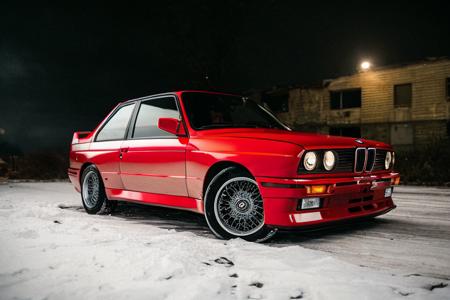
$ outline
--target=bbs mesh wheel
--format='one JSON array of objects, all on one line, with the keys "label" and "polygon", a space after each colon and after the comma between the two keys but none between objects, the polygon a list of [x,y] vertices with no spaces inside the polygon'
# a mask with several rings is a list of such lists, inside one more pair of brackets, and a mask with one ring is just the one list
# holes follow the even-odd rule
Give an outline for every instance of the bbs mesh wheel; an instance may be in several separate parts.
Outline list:
[{"label": "bbs mesh wheel", "polygon": [[87,213],[92,214],[108,214],[112,213],[115,209],[117,205],[117,201],[112,201],[107,199],[102,179],[98,170],[94,165],[90,165],[83,171],[81,179],[81,192],[82,202],[85,209]]},{"label": "bbs mesh wheel", "polygon": [[216,236],[226,239],[239,237],[249,241],[264,241],[275,235],[276,229],[266,227],[264,223],[264,211],[263,200],[256,181],[248,173],[236,167],[229,167],[218,173],[210,182],[204,197],[205,215],[208,224],[210,228]]}]

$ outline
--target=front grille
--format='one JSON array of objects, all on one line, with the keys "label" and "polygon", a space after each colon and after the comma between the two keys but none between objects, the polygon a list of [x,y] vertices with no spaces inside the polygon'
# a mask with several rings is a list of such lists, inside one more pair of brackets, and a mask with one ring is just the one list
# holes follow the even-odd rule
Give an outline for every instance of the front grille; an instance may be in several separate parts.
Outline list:
[{"label": "front grille", "polygon": [[338,150],[334,150],[336,155],[337,162],[336,166],[333,171],[336,172],[351,172],[353,171],[354,163],[354,156],[355,154],[354,149],[336,149]]},{"label": "front grille", "polygon": [[383,150],[377,149],[375,159],[374,168],[373,166],[373,171],[376,171],[385,170],[385,160],[387,151],[385,150]]},{"label": "front grille", "polygon": [[368,151],[366,167],[366,171],[372,171],[374,166],[376,153],[376,149],[374,148],[369,148]]},{"label": "front grille", "polygon": [[355,168],[355,172],[358,173],[362,172],[364,170],[366,159],[366,149],[364,148],[359,148],[357,149],[356,150],[356,155],[355,164],[356,162]]}]

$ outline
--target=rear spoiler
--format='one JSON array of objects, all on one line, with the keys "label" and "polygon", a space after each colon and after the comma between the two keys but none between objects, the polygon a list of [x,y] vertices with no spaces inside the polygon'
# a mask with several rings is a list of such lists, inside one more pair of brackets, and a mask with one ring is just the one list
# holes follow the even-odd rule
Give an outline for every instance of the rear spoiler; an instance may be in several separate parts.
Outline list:
[{"label": "rear spoiler", "polygon": [[72,139],[72,144],[86,143],[90,141],[90,139],[89,137],[91,133],[90,131],[78,131],[80,132],[75,132]]}]

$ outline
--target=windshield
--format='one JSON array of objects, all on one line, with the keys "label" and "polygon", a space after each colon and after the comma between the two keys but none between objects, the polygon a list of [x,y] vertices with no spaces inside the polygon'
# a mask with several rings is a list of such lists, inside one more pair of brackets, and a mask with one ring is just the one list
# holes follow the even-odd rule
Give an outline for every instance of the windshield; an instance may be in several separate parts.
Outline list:
[{"label": "windshield", "polygon": [[185,92],[182,96],[185,109],[191,125],[196,130],[219,128],[272,128],[286,130],[290,130],[278,120],[269,112],[254,102],[243,97],[219,94],[212,94],[193,92]]}]

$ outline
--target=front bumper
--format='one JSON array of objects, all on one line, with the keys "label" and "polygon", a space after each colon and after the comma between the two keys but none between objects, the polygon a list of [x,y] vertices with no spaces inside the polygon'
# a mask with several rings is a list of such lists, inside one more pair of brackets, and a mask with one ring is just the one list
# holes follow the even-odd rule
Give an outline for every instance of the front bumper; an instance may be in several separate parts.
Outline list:
[{"label": "front bumper", "polygon": [[[256,177],[264,201],[265,225],[284,228],[318,225],[343,220],[368,216],[374,216],[386,213],[396,207],[391,197],[385,197],[385,189],[399,183],[399,173],[390,173],[381,175],[373,175],[337,178],[291,179]],[[301,210],[298,202],[307,197],[321,197],[321,207],[316,209]],[[314,185],[326,185],[326,192],[318,194],[308,194],[309,187]]]}]

